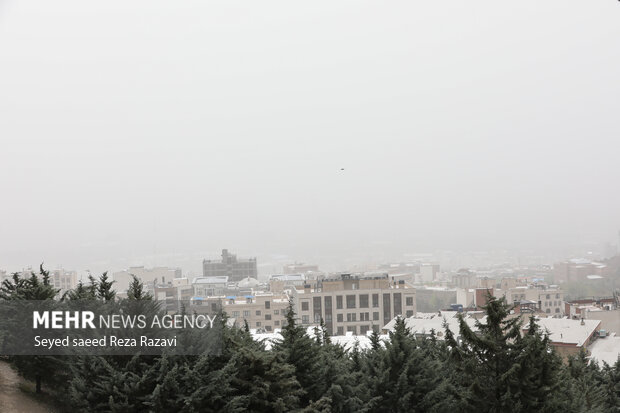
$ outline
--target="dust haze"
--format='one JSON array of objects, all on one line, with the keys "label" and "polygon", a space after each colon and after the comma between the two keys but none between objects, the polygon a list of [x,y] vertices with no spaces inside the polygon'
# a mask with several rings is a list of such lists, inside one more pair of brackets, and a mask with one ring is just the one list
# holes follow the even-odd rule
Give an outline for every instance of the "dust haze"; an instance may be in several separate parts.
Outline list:
[{"label": "dust haze", "polygon": [[0,268],[15,270],[42,262],[82,270],[116,270],[128,265],[181,265],[184,270],[199,271],[202,258],[217,257],[223,247],[245,256],[258,256],[263,265],[287,261],[317,262],[325,268],[342,269],[353,262],[395,261],[415,252],[498,250],[548,251],[595,248],[606,243],[617,243],[620,224],[620,142],[618,138],[620,51],[616,1],[522,1],[509,7],[494,1],[394,2],[262,2],[68,1],[0,1]]}]

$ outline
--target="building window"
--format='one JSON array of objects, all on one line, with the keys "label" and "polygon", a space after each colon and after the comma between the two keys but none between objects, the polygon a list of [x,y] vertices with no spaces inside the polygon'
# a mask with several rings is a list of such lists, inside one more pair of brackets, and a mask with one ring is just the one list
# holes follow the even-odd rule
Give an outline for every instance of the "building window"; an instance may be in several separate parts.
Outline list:
[{"label": "building window", "polygon": [[547,294],[546,297],[546,299],[550,299],[550,294]]},{"label": "building window", "polygon": [[360,315],[360,321],[369,321],[369,313],[367,312],[361,312]]},{"label": "building window", "polygon": [[559,308],[555,308],[555,313],[559,313],[560,311],[560,309]]},{"label": "building window", "polygon": [[239,311],[232,311],[232,317],[239,317]]},{"label": "building window", "polygon": [[309,324],[309,316],[307,315],[302,315],[302,324]]},{"label": "building window", "polygon": [[560,294],[556,294],[556,298],[560,299],[558,298],[560,298]]},{"label": "building window", "polygon": [[369,329],[371,328],[367,325],[364,325],[360,326],[360,334],[362,335],[366,335],[367,331],[371,330]]},{"label": "building window", "polygon": [[379,295],[377,294],[372,294],[372,307],[375,308],[379,307]]},{"label": "building window", "polygon": [[308,311],[309,309],[309,302],[305,301],[301,303],[302,311]]},{"label": "building window", "polygon": [[261,315],[261,311],[260,310],[256,310],[256,316],[260,316]]},{"label": "building window", "polygon": [[379,319],[379,312],[373,312],[373,319],[374,321],[378,321]]},{"label": "building window", "polygon": [[278,320],[274,321],[274,325],[277,326],[281,325],[280,324],[280,322],[281,321]]},{"label": "building window", "polygon": [[393,296],[394,315],[402,315],[402,297],[401,293],[394,293]]},{"label": "building window", "polygon": [[248,310],[244,310],[243,312],[243,316],[245,317],[249,317],[250,315],[250,311]]},{"label": "building window", "polygon": [[271,320],[271,315],[269,314],[265,314],[265,320]]},{"label": "building window", "polygon": [[352,332],[354,336],[355,334],[356,336],[357,332],[356,326],[347,326],[347,332]]},{"label": "building window", "polygon": [[346,301],[347,307],[348,309],[355,308],[356,308],[356,296],[354,295],[347,295],[346,297]]},{"label": "building window", "polygon": [[267,326],[265,326],[266,331],[272,331],[272,327],[269,325]]},{"label": "building window", "polygon": [[273,310],[274,315],[279,315],[279,311],[280,310],[277,309]]},{"label": "building window", "polygon": [[413,311],[411,310],[407,310],[406,313],[406,317],[408,318],[413,316]]},{"label": "building window", "polygon": [[356,313],[347,313],[347,322],[355,322],[356,320]]},{"label": "building window", "polygon": [[343,307],[343,297],[341,296],[336,296],[336,308],[338,309],[342,309]]},{"label": "building window", "polygon": [[546,310],[546,313],[550,313],[551,311],[548,307]]},{"label": "building window", "polygon": [[256,327],[261,327],[261,322],[256,322]]},{"label": "building window", "polygon": [[339,314],[337,314],[337,322],[343,322],[343,314],[341,313]]},{"label": "building window", "polygon": [[344,331],[343,327],[337,327],[337,335],[341,336],[344,335]]},{"label": "building window", "polygon": [[406,297],[406,306],[413,306],[413,297]]},{"label": "building window", "polygon": [[364,294],[359,296],[359,304],[360,308],[368,308],[369,306],[369,298],[368,294]]},{"label": "building window", "polygon": [[265,301],[265,309],[270,309],[270,301]]},{"label": "building window", "polygon": [[391,298],[389,293],[384,293],[383,296],[383,323],[386,324],[390,321],[391,321]]}]

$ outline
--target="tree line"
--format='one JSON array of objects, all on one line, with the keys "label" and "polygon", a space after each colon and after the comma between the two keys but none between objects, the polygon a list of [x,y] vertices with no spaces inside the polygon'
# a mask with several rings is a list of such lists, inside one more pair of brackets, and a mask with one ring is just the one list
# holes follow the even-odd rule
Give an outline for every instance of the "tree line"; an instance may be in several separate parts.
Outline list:
[{"label": "tree line", "polygon": [[[348,350],[332,342],[322,322],[311,336],[298,322],[292,304],[288,309],[281,339],[268,350],[265,343],[253,340],[247,326],[227,326],[225,314],[219,319],[223,326],[222,349],[221,354],[141,356],[91,356],[69,357],[39,356],[15,356],[8,359],[23,376],[36,382],[38,391],[45,391],[55,398],[60,408],[69,411],[114,412],[416,412],[620,412],[620,361],[612,365],[591,363],[584,352],[564,362],[551,348],[548,335],[539,328],[532,316],[528,333],[521,335],[522,319],[509,317],[511,308],[504,299],[490,298],[484,309],[487,315],[485,322],[477,324],[478,331],[474,332],[461,318],[459,332],[446,328],[444,340],[439,340],[435,335],[422,339],[414,337],[400,318],[386,341],[373,332],[367,350],[356,346]],[[48,272],[41,267],[39,276],[21,277],[16,273],[0,287],[0,300],[116,300],[113,284],[104,272],[98,279],[92,277],[61,297],[51,284]],[[135,277],[128,291],[128,300],[153,300]]]}]

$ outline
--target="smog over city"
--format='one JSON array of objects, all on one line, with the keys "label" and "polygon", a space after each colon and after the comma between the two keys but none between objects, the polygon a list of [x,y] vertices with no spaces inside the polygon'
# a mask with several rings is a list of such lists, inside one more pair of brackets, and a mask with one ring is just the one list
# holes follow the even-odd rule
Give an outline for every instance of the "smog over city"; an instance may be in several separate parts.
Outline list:
[{"label": "smog over city", "polygon": [[[108,402],[80,397],[83,377],[75,365],[59,369],[69,375],[52,382],[18,357],[72,355],[63,337],[105,343],[129,333],[122,326],[88,338],[70,330],[62,337],[43,324],[47,301],[56,301],[55,313],[88,311],[103,320],[128,318],[127,302],[155,301],[154,307],[132,309],[133,317],[202,317],[217,334],[216,344],[203,330],[182,326],[157,338],[147,330],[135,333],[145,340],[174,340],[175,357],[223,357],[236,352],[227,347],[229,334],[246,334],[261,346],[261,357],[280,357],[293,367],[295,384],[274,405],[244,406],[238,411],[348,411],[336,403],[340,396],[356,411],[383,411],[375,403],[398,406],[400,411],[502,411],[544,410],[542,406],[504,398],[486,405],[460,396],[421,399],[415,408],[375,390],[315,390],[309,383],[330,381],[303,375],[285,348],[293,319],[320,346],[340,345],[350,357],[353,337],[371,364],[370,351],[387,351],[392,336],[402,333],[416,341],[439,330],[447,352],[480,344],[467,335],[467,327],[483,335],[476,322],[495,311],[519,322],[505,346],[527,339],[534,317],[547,332],[559,378],[575,357],[612,364],[620,349],[620,3],[616,1],[426,2],[145,1],[0,1],[0,314],[29,317],[0,325],[0,406],[16,412],[33,402],[76,411],[206,411],[214,396],[195,401],[196,389],[177,390],[189,398],[177,405],[126,394]],[[578,402],[553,392],[545,411],[577,411]],[[126,357],[140,350],[106,350],[90,357]],[[27,399],[17,388],[30,385],[49,399]],[[462,368],[436,356],[445,378]],[[225,396],[213,411],[227,411],[241,401]],[[70,307],[85,298],[117,307]],[[440,385],[458,394],[471,377]],[[614,405],[617,395],[585,409]],[[601,367],[599,382],[617,377]],[[374,374],[348,366],[347,374]],[[41,320],[37,332],[16,326],[31,325]],[[452,343],[449,328],[462,332]],[[72,391],[67,405],[59,395]],[[148,357],[163,358],[161,348]],[[130,367],[111,364],[119,373]],[[233,397],[249,397],[247,388]],[[28,346],[36,332],[37,348]]]}]

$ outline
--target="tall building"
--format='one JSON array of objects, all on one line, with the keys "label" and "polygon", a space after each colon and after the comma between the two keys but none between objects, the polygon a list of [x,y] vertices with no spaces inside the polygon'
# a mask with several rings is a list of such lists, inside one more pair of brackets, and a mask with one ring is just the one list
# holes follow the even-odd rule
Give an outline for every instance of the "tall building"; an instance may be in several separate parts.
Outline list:
[{"label": "tall building", "polygon": [[60,290],[59,294],[61,295],[66,292],[77,287],[78,279],[76,271],[69,271],[62,269],[58,269],[50,271],[50,281],[55,288]]},{"label": "tall building", "polygon": [[257,278],[257,262],[256,258],[244,259],[238,259],[236,255],[229,253],[227,249],[222,249],[222,262],[203,259],[203,277],[212,277],[227,276],[230,282],[237,282],[249,277],[253,278]]},{"label": "tall building", "polygon": [[330,335],[343,335],[347,332],[364,335],[370,330],[381,331],[382,327],[398,315],[410,317],[416,313],[415,289],[403,281],[391,281],[388,274],[366,276],[360,275],[343,274],[336,277],[324,279],[318,282],[315,288],[305,284],[304,289],[293,289],[296,310],[302,325],[306,326],[319,323],[322,318]]}]

